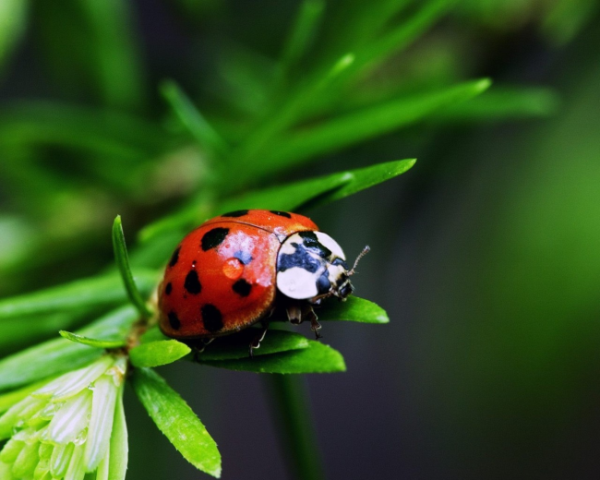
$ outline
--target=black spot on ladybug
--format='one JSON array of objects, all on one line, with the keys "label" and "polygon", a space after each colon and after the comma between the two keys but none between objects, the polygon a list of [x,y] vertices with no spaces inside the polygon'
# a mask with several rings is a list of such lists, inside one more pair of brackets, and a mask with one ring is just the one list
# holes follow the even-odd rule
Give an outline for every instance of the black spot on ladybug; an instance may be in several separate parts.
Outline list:
[{"label": "black spot on ladybug", "polygon": [[284,271],[291,268],[297,267],[305,269],[309,272],[314,273],[321,267],[321,262],[317,259],[310,255],[309,251],[305,248],[303,244],[291,243],[295,248],[294,254],[281,254],[278,256],[277,267],[277,271]]},{"label": "black spot on ladybug", "polygon": [[319,294],[324,294],[328,292],[330,292],[329,291],[331,287],[331,283],[328,277],[329,277],[329,271],[325,270],[322,275],[318,278],[316,283],[317,289]]},{"label": "black spot on ladybug", "polygon": [[232,289],[238,294],[243,297],[245,297],[249,295],[252,289],[252,285],[244,279],[240,279],[233,284]]},{"label": "black spot on ladybug", "polygon": [[250,253],[245,251],[239,251],[235,252],[233,256],[236,258],[245,265],[247,265],[252,261],[252,257]]},{"label": "black spot on ladybug", "polygon": [[179,254],[181,247],[178,247],[174,252],[169,262],[169,267],[172,267],[177,263],[179,258]]},{"label": "black spot on ladybug", "polygon": [[207,331],[212,332],[220,331],[223,327],[222,314],[218,308],[211,304],[206,304],[201,308],[201,312],[204,326]]},{"label": "black spot on ladybug", "polygon": [[169,323],[174,330],[179,330],[181,325],[180,321],[176,313],[172,311],[168,313],[168,315]]},{"label": "black spot on ladybug", "polygon": [[197,272],[194,270],[190,270],[185,279],[184,286],[185,290],[191,294],[198,295],[201,291],[202,287],[199,280]]},{"label": "black spot on ladybug", "polygon": [[239,217],[244,216],[248,214],[249,210],[239,210],[231,212],[230,212],[220,215],[223,217]]},{"label": "black spot on ladybug", "polygon": [[319,242],[315,233],[311,231],[304,231],[298,233],[303,239],[303,244],[310,250],[318,255],[323,258],[328,258],[332,255],[331,251]]},{"label": "black spot on ladybug", "polygon": [[204,234],[201,241],[201,246],[203,251],[206,251],[216,247],[222,243],[226,237],[229,232],[229,228],[218,227],[211,230]]},{"label": "black spot on ladybug", "polygon": [[169,281],[166,286],[165,289],[165,293],[166,295],[170,295],[172,291],[172,285]]},{"label": "black spot on ladybug", "polygon": [[280,211],[270,210],[270,213],[272,213],[276,215],[288,218],[291,218],[291,214],[287,212]]}]

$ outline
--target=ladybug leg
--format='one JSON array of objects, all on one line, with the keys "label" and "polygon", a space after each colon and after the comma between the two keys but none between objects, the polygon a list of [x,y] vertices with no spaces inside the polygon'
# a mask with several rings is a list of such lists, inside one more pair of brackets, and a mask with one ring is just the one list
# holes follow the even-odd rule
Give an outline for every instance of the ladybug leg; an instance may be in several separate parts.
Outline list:
[{"label": "ladybug leg", "polygon": [[193,362],[198,362],[200,356],[204,351],[207,346],[214,341],[214,338],[207,338],[205,339],[200,339],[189,343],[189,345],[192,349],[192,354]]},{"label": "ladybug leg", "polygon": [[311,324],[311,329],[314,333],[317,340],[323,337],[317,332],[322,328],[321,324],[318,322],[318,318],[316,314],[313,309],[311,304],[306,304],[302,310],[302,315],[303,319],[309,320]]},{"label": "ladybug leg", "polygon": [[269,322],[264,321],[262,322],[263,328],[262,332],[255,337],[252,341],[249,346],[249,355],[252,359],[253,355],[253,350],[256,349],[260,348],[260,344],[264,339],[266,335],[269,326]]},{"label": "ladybug leg", "polygon": [[302,321],[302,310],[300,307],[299,303],[293,303],[288,306],[286,310],[289,322],[294,325],[299,325]]}]

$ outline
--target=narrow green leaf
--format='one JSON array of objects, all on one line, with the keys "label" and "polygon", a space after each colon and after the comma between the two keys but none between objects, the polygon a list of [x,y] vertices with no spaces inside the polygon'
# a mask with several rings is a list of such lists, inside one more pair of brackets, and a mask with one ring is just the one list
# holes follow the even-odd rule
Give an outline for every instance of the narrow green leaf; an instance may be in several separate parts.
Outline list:
[{"label": "narrow green leaf", "polygon": [[316,341],[308,340],[310,346],[306,348],[278,354],[259,356],[252,358],[218,361],[202,361],[203,364],[226,369],[259,373],[299,374],[304,373],[326,373],[341,372],[346,370],[344,359],[340,353],[328,346]]},{"label": "narrow green leaf", "polygon": [[354,178],[351,172],[340,172],[299,182],[255,191],[223,201],[215,210],[215,214],[225,213],[225,212],[251,208],[260,209],[276,209],[286,211],[292,211],[299,206],[312,200],[316,197],[330,193],[351,182]]},{"label": "narrow green leaf", "polygon": [[231,190],[244,182],[249,178],[262,173],[263,157],[269,150],[271,144],[279,134],[295,124],[299,120],[304,118],[307,106],[338,77],[354,63],[354,54],[348,53],[336,60],[321,78],[314,81],[308,81],[294,93],[290,95],[284,105],[276,107],[272,113],[259,127],[256,131],[246,137],[246,141],[237,149],[229,154],[229,160],[235,168],[236,176],[227,176],[227,183],[222,188]]},{"label": "narrow green leaf", "polygon": [[[217,361],[237,359],[249,359],[249,345],[256,336],[260,334],[260,329],[252,328],[232,335],[215,339],[212,343],[208,345],[202,353],[198,355],[197,359],[199,362],[210,361]],[[253,357],[268,355],[307,348],[309,347],[309,342],[307,338],[302,335],[287,331],[271,330],[268,331],[259,348],[253,351]],[[189,356],[191,360],[194,360],[193,356]]]},{"label": "narrow green leaf", "polygon": [[90,338],[74,333],[63,330],[60,330],[59,333],[62,337],[73,342],[97,348],[108,349],[118,348],[123,347],[126,343],[126,339],[121,338],[111,339],[105,339],[103,340]]},{"label": "narrow green leaf", "polygon": [[157,324],[147,330],[140,338],[140,344],[143,344],[158,341],[170,339],[164,335],[159,328]]},{"label": "narrow green leaf", "polygon": [[[16,387],[75,369],[85,365],[100,357],[104,353],[103,349],[86,346],[60,338],[45,342],[0,360],[0,390]],[[127,306],[113,311],[77,332],[79,335],[99,339],[126,338],[132,325],[138,318],[138,313],[133,307]]]},{"label": "narrow green leaf", "polygon": [[[295,211],[325,204],[348,196],[404,173],[415,164],[415,159],[408,159],[384,163],[365,168],[341,172],[285,185],[250,192],[243,195],[226,199],[211,210],[205,209],[199,210],[194,206],[184,215],[179,215],[176,220],[171,218],[156,223],[149,226],[148,235],[143,239],[147,240],[168,235],[171,239],[174,231],[179,232],[176,236],[175,242],[191,229],[212,216],[230,211],[249,208],[262,209],[274,209],[288,211]],[[171,250],[174,241],[167,245]]]},{"label": "narrow green leaf", "polygon": [[[113,305],[127,300],[127,295],[118,276],[113,274],[101,277],[92,277],[24,295],[0,300],[0,322],[4,318],[46,313],[86,306],[92,306]],[[148,270],[139,270],[134,277],[136,283],[144,295],[149,295],[156,286],[158,276],[157,272]]]},{"label": "narrow green leaf", "polygon": [[347,173],[351,175],[352,179],[339,188],[325,193],[314,198],[300,207],[304,209],[323,205],[349,196],[405,173],[415,165],[417,159],[402,160],[387,162],[364,168],[349,171]]},{"label": "narrow green leaf", "polygon": [[24,0],[3,0],[0,4],[0,66],[1,68],[20,39],[25,29],[27,9],[28,3]]},{"label": "narrow green leaf", "polygon": [[283,51],[281,62],[281,69],[284,77],[293,69],[312,42],[322,18],[325,8],[325,4],[324,0],[304,0],[301,5],[296,18],[294,26],[291,30]]},{"label": "narrow green leaf", "polygon": [[397,27],[392,29],[375,39],[366,43],[364,47],[357,52],[357,60],[352,71],[348,72],[349,75],[361,73],[363,75],[373,68],[407,47],[414,41],[422,36],[424,32],[447,13],[454,2],[453,0],[431,0],[420,3],[420,7],[412,17],[397,23]]},{"label": "narrow green leaf", "polygon": [[182,124],[202,148],[216,154],[221,154],[227,151],[228,147],[225,141],[207,121],[187,96],[174,81],[169,80],[162,83],[161,88],[161,92],[163,96],[168,102]]},{"label": "narrow green leaf", "polygon": [[469,101],[456,104],[433,114],[433,119],[454,122],[458,120],[467,122],[478,121],[495,121],[507,119],[539,117],[545,117],[556,112],[560,103],[558,96],[553,90],[545,88],[496,87]]},{"label": "narrow green leaf", "polygon": [[338,150],[416,123],[431,115],[438,110],[469,99],[485,91],[490,85],[490,80],[484,79],[436,91],[399,99],[363,109],[328,121],[320,125],[288,135],[277,142],[273,142],[258,164],[252,167],[255,175],[271,173],[285,167],[298,164],[318,156]]},{"label": "narrow green leaf", "polygon": [[0,395],[0,414],[9,409],[13,405],[17,403],[26,397],[31,393],[35,391],[40,388],[48,382],[48,379],[43,381],[34,383],[26,386],[26,387]]},{"label": "narrow green leaf", "polygon": [[170,364],[182,358],[191,352],[191,348],[183,343],[176,340],[171,339],[169,340],[160,340],[142,344],[130,350],[130,359],[133,365],[137,367],[155,367]]},{"label": "narrow green leaf", "polygon": [[4,106],[0,115],[0,145],[9,147],[36,144],[48,144],[68,147],[88,153],[93,152],[99,156],[89,156],[88,161],[101,163],[105,166],[108,159],[115,158],[114,163],[120,163],[122,176],[123,160],[144,159],[151,155],[157,155],[165,150],[167,142],[164,130],[140,117],[103,109],[77,106],[62,103],[46,101],[22,101],[8,104]]},{"label": "narrow green leaf", "polygon": [[389,318],[385,310],[380,307],[376,304],[372,302],[355,296],[351,296],[344,302],[328,302],[323,308],[316,311],[319,320],[330,321],[335,321],[340,320],[364,323],[379,324],[389,323]]},{"label": "narrow green leaf", "polygon": [[135,283],[130,267],[126,244],[120,215],[117,215],[114,221],[112,229],[112,240],[115,259],[118,267],[126,290],[130,301],[136,308],[142,317],[147,319],[151,317],[153,313],[149,308],[147,304],[142,297]]},{"label": "narrow green leaf", "polygon": [[109,456],[109,475],[108,480],[125,480],[128,462],[128,454],[129,450],[128,443],[128,434],[123,403],[123,394],[121,393],[118,397],[115,411],[115,415],[111,437]]},{"label": "narrow green leaf", "polygon": [[133,382],[133,387],[139,399],[159,429],[183,456],[187,460],[198,469],[218,478],[221,473],[221,456],[214,441],[198,418],[179,394],[170,388],[163,378],[151,369],[142,368],[134,370],[132,378]]}]

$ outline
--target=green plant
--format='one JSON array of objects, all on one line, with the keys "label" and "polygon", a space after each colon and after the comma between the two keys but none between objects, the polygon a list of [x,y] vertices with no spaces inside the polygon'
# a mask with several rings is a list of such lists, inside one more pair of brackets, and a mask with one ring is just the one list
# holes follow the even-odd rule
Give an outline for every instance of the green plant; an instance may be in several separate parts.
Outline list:
[{"label": "green plant", "polygon": [[[440,123],[548,114],[554,108],[555,96],[543,89],[506,88],[488,92],[490,80],[459,81],[447,74],[441,82],[435,69],[414,67],[401,75],[393,70],[394,60],[452,9],[448,0],[367,2],[349,1],[345,8],[327,10],[323,0],[303,1],[278,58],[265,68],[259,57],[234,46],[223,59],[222,74],[228,75],[227,89],[214,107],[203,114],[174,80],[164,81],[159,89],[170,108],[165,123],[145,112],[139,63],[127,35],[125,2],[107,2],[85,9],[66,8],[60,13],[47,6],[46,27],[53,32],[63,16],[71,19],[81,17],[94,26],[88,57],[80,58],[80,67],[94,78],[92,89],[102,108],[38,102],[6,108],[0,121],[0,149],[11,160],[0,165],[6,184],[14,180],[23,190],[12,192],[17,202],[32,194],[42,214],[61,220],[48,223],[42,236],[8,222],[0,223],[10,233],[36,239],[27,249],[5,259],[3,276],[28,271],[24,260],[42,251],[52,252],[45,259],[52,267],[74,253],[68,249],[79,234],[90,246],[99,246],[94,232],[106,227],[116,208],[107,192],[116,192],[131,201],[164,192],[167,214],[143,227],[130,257],[126,251],[120,216],[113,223],[113,244],[118,273],[113,267],[87,278],[0,301],[1,350],[13,353],[0,361],[0,438],[9,439],[0,455],[1,478],[80,478],[84,471],[96,472],[96,480],[125,478],[127,436],[121,400],[123,379],[130,378],[135,391],[151,418],[187,460],[203,471],[218,477],[221,471],[220,457],[214,442],[188,406],[152,368],[184,359],[206,366],[271,374],[273,396],[278,399],[296,469],[302,478],[322,478],[310,431],[299,419],[305,414],[301,386],[289,374],[342,372],[345,368],[343,356],[331,347],[283,329],[270,332],[254,359],[248,359],[246,334],[227,337],[195,358],[186,344],[162,336],[155,326],[151,297],[172,247],[190,228],[221,212],[245,208],[263,208],[304,212],[344,198],[406,172],[416,163],[413,159],[392,161],[281,184],[280,175],[352,146],[428,121]],[[321,320],[343,320],[377,324],[389,321],[383,309],[365,299],[351,297],[345,304],[328,304],[318,313]],[[84,156],[70,179],[59,178],[44,162],[43,146]],[[43,437],[67,416],[81,419],[63,430],[71,437]],[[75,445],[86,430],[96,450]],[[48,56],[55,59],[63,38],[47,45]],[[99,418],[112,419],[112,433],[98,429]],[[75,180],[79,176],[90,179],[92,195]],[[163,174],[162,191],[151,188],[155,176]],[[60,329],[62,337],[36,342]],[[98,204],[98,215],[85,216]],[[91,411],[89,423],[81,420]],[[67,330],[85,324],[73,333]]]}]

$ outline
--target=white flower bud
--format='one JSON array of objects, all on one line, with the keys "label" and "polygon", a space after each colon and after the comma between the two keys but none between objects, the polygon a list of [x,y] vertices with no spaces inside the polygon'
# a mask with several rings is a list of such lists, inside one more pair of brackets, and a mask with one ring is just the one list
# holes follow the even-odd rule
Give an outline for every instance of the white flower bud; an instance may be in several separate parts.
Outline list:
[{"label": "white flower bud", "polygon": [[95,471],[107,459],[117,397],[121,394],[127,366],[125,357],[106,355],[87,367],[65,374],[50,382],[13,406],[0,417],[0,440],[10,438],[0,453],[0,480],[83,480],[86,473]]}]

